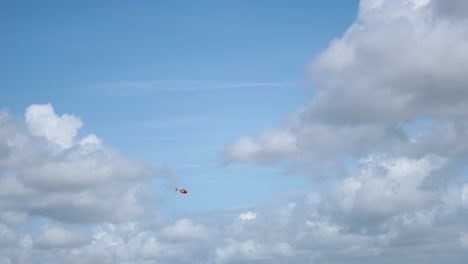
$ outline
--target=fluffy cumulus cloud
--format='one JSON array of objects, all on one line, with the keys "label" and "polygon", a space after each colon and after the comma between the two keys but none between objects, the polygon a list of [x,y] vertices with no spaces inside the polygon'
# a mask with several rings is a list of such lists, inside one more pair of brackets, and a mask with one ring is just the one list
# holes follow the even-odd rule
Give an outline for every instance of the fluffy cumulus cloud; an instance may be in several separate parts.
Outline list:
[{"label": "fluffy cumulus cloud", "polygon": [[128,159],[114,149],[104,146],[96,135],[89,135],[82,138],[77,137],[78,130],[83,124],[80,119],[72,115],[57,116],[50,104],[47,105],[32,105],[26,110],[25,119],[25,124],[15,119],[5,112],[0,115],[2,131],[0,135],[0,142],[3,153],[0,159],[1,176],[0,181],[0,205],[3,212],[1,216],[4,221],[15,223],[23,221],[30,216],[47,217],[66,222],[89,222],[106,220],[115,221],[130,219],[137,216],[140,212],[138,206],[143,205],[136,202],[135,182],[153,177],[155,172],[144,161]]},{"label": "fluffy cumulus cloud", "polygon": [[[360,4],[360,9],[357,20],[352,24],[342,37],[331,41],[329,47],[310,63],[309,71],[315,94],[310,103],[294,113],[279,127],[273,131],[269,130],[257,136],[246,136],[226,147],[225,154],[227,162],[276,162],[284,160],[313,160],[319,158],[337,159],[344,153],[360,156],[379,151],[401,155],[415,155],[427,152],[445,151],[453,145],[463,144],[461,139],[466,135],[467,116],[468,80],[464,70],[468,65],[468,19],[464,1],[455,0],[445,1],[400,0],[395,1],[362,0]],[[422,120],[435,121],[433,129],[423,132],[424,137],[416,139],[408,130]],[[446,137],[446,141],[435,141],[438,137]],[[451,139],[449,133],[455,133]]]},{"label": "fluffy cumulus cloud", "polygon": [[[292,235],[276,239],[288,244],[294,257],[304,260],[316,260],[320,263],[344,263],[356,261],[360,263],[390,263],[413,262],[437,263],[449,260],[454,263],[462,263],[466,257],[467,227],[463,220],[466,216],[466,168],[468,125],[468,78],[464,71],[468,66],[468,12],[466,0],[361,0],[357,19],[340,38],[332,40],[327,48],[309,64],[308,72],[315,94],[309,103],[288,116],[276,129],[269,129],[257,135],[243,137],[225,147],[225,163],[254,162],[266,165],[286,162],[289,171],[309,174],[313,176],[332,176],[328,189],[308,195],[308,204],[296,206],[293,210],[305,210],[300,214],[292,214],[291,218],[301,218],[303,222],[294,224],[302,227],[295,230],[287,223],[285,227],[271,229],[284,230]],[[247,257],[247,252],[261,252],[261,241],[250,246],[248,238],[227,245],[222,252],[226,258],[230,254]],[[253,223],[262,222],[259,217]]]},{"label": "fluffy cumulus cloud", "polygon": [[[89,234],[78,228],[80,225],[105,223],[117,223],[133,220],[142,216],[147,205],[140,196],[148,192],[143,183],[155,176],[155,171],[145,161],[127,158],[116,150],[104,145],[96,135],[79,136],[78,130],[83,126],[83,122],[76,116],[67,114],[61,115],[56,114],[51,104],[45,105],[32,105],[26,109],[24,121],[17,119],[4,110],[0,112],[0,228],[2,248],[0,255],[12,257],[4,259],[14,263],[31,263],[25,252],[36,248],[46,253],[50,250],[65,249],[78,247],[90,241]],[[20,231],[37,226],[41,229],[36,232],[26,232]],[[151,196],[146,196],[147,201],[151,201]]]},{"label": "fluffy cumulus cloud", "polygon": [[33,135],[47,138],[49,141],[54,143],[63,148],[68,148],[73,145],[73,141],[78,131],[83,125],[81,120],[71,115],[65,114],[61,116],[57,116],[54,111],[52,105],[48,104],[46,105],[32,105],[26,109],[25,118],[27,124],[30,132]]}]

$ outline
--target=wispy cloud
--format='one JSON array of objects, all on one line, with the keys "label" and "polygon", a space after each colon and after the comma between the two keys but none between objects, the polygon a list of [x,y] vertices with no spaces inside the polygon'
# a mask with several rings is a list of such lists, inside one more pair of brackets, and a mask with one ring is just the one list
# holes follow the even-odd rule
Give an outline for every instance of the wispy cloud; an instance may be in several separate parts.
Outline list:
[{"label": "wispy cloud", "polygon": [[128,125],[133,129],[150,130],[161,129],[174,128],[191,126],[196,125],[206,124],[211,120],[206,116],[175,116],[177,117],[165,118],[157,120],[147,120],[135,123]]},{"label": "wispy cloud", "polygon": [[101,95],[128,96],[134,96],[145,95],[157,92],[174,92],[197,91],[250,88],[264,89],[273,88],[289,88],[300,85],[298,82],[246,82],[224,81],[183,80],[151,80],[149,81],[130,81],[110,82],[106,82],[89,85],[87,88],[92,91]]}]

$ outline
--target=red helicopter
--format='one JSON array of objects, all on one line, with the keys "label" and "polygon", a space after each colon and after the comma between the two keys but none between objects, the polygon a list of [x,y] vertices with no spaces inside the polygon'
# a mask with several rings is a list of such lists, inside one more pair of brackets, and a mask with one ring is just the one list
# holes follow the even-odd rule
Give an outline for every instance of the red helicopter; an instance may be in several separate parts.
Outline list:
[{"label": "red helicopter", "polygon": [[181,189],[175,188],[176,193],[178,191],[183,194],[184,194],[184,195],[188,193],[186,189]]}]

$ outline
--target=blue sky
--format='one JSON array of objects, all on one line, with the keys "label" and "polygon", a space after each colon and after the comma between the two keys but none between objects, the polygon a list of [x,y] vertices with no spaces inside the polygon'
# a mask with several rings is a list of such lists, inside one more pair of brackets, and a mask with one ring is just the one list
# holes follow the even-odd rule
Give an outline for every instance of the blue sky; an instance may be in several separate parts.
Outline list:
[{"label": "blue sky", "polygon": [[[0,9],[0,264],[78,263],[175,264],[389,263],[465,263],[468,256],[468,195],[467,171],[468,143],[468,3],[463,0],[196,1],[2,1]],[[173,191],[175,187],[188,189],[187,196]]]},{"label": "blue sky", "polygon": [[156,166],[163,164],[177,169],[182,184],[191,191],[190,209],[208,209],[262,201],[273,196],[286,185],[290,188],[304,188],[308,183],[307,178],[283,178],[281,169],[246,165],[221,167],[223,147],[241,136],[258,132],[283,120],[287,114],[312,99],[313,91],[307,80],[306,69],[309,60],[326,47],[331,39],[340,36],[357,15],[357,1],[328,1],[321,3],[309,1],[205,1],[201,2],[189,1],[106,1],[56,2],[15,1],[3,4],[1,30],[4,41],[0,44],[3,92],[0,104],[16,115],[21,115],[26,107],[33,103],[52,103],[57,113],[71,113],[80,117],[85,124],[80,133],[95,133],[105,142],[129,155],[147,158]]}]

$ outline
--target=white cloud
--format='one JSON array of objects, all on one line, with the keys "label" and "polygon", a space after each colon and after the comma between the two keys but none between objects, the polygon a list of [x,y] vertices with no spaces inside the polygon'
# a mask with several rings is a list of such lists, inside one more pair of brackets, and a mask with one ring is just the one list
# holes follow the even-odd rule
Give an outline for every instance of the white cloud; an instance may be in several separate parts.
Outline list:
[{"label": "white cloud", "polygon": [[179,219],[172,225],[166,227],[161,231],[161,235],[167,239],[172,240],[201,240],[209,238],[209,230],[204,226],[200,224],[195,224],[189,219]]},{"label": "white cloud", "polygon": [[467,209],[468,209],[468,184],[464,184],[461,189],[461,201],[463,206]]},{"label": "white cloud", "polygon": [[238,242],[233,240],[229,240],[224,246],[216,249],[216,256],[215,263],[232,263],[232,259],[238,258],[255,259],[261,258],[260,252],[258,252],[258,248],[255,242],[251,240],[243,241]]},{"label": "white cloud", "polygon": [[417,160],[410,160],[406,158],[393,159],[384,159],[380,157],[370,157],[369,159],[362,161],[357,170],[353,172],[350,176],[335,184],[331,192],[331,194],[340,212],[351,221],[368,225],[375,221],[379,221],[383,219],[409,211],[426,208],[439,199],[440,193],[436,190],[424,190],[422,187],[424,180],[429,177],[432,172],[444,165],[443,160],[435,157],[427,157]]},{"label": "white cloud", "polygon": [[[397,1],[383,1],[380,7],[361,14],[357,21],[346,33],[343,37],[334,41],[325,52],[311,63],[311,73],[319,82],[317,86],[317,94],[311,103],[308,110],[311,116],[319,120],[341,122],[372,122],[395,121],[426,116],[446,117],[466,116],[464,100],[467,95],[464,86],[468,81],[462,70],[466,64],[468,49],[466,38],[466,27],[462,24],[449,23],[443,19],[436,19],[431,16],[435,11],[425,8],[413,9],[402,0]],[[353,54],[345,66],[337,54],[343,53],[343,47],[347,47],[347,54]]]},{"label": "white cloud", "polygon": [[239,215],[239,219],[240,219],[245,222],[246,221],[248,221],[253,220],[257,218],[257,213],[251,212],[252,211],[248,211],[244,213],[242,213]]},{"label": "white cloud", "polygon": [[74,139],[79,129],[83,126],[83,122],[78,118],[74,116],[66,114],[59,116],[56,115],[51,104],[47,104],[45,105],[31,105],[26,109],[25,120],[32,135],[44,137],[63,148],[70,148],[73,144]]},{"label": "white cloud", "polygon": [[145,188],[134,183],[155,176],[155,172],[145,161],[128,159],[117,151],[104,145],[96,135],[91,134],[81,138],[77,137],[78,130],[83,124],[81,120],[72,115],[57,115],[50,104],[46,105],[31,105],[25,112],[26,125],[3,112],[0,116],[3,129],[0,135],[0,145],[4,150],[4,154],[0,156],[0,209],[5,212],[16,212],[2,215],[3,220],[11,223],[25,219],[30,215],[48,217],[67,222],[110,221],[123,221],[140,216],[145,203],[137,200],[135,187],[140,192],[146,192]]},{"label": "white cloud", "polygon": [[460,242],[461,246],[467,249],[468,249],[468,233],[466,234],[464,234],[460,236]]},{"label": "white cloud", "polygon": [[84,244],[88,242],[87,236],[77,231],[71,231],[59,226],[53,226],[49,227],[44,227],[39,233],[35,241],[35,243],[38,247],[46,249],[51,248],[65,248],[76,247]]},{"label": "white cloud", "polygon": [[24,212],[18,211],[5,211],[0,214],[0,218],[5,222],[9,224],[20,224],[26,222],[28,219],[28,214]]},{"label": "white cloud", "polygon": [[2,247],[6,247],[6,248],[13,245],[18,242],[18,237],[16,233],[17,232],[15,232],[7,226],[3,224],[0,224],[0,244]]},{"label": "white cloud", "polygon": [[227,161],[233,160],[242,161],[256,160],[260,162],[269,163],[275,162],[284,158],[290,155],[296,156],[300,155],[300,150],[297,144],[296,137],[287,131],[273,131],[267,130],[257,140],[250,137],[243,137],[233,144],[226,147],[225,154]]},{"label": "white cloud", "polygon": [[[130,222],[119,224],[101,224],[94,229],[91,243],[75,250],[67,259],[73,263],[82,263],[83,260],[91,263],[98,261],[105,261],[113,263],[149,263],[160,262],[164,263],[168,262],[175,263],[193,263],[195,251],[203,242],[203,240],[198,240],[193,244],[194,237],[188,237],[194,234],[193,230],[198,228],[200,225],[193,225],[190,220],[182,219],[177,223],[166,228],[172,229],[177,228],[178,230],[170,234],[175,236],[167,237],[159,234],[160,229],[155,229],[145,225],[145,221],[135,222]],[[189,235],[182,234],[184,230],[189,230]]]},{"label": "white cloud", "polygon": [[[293,161],[290,166],[319,172],[321,164],[336,163],[326,168],[340,172],[339,160],[347,156],[358,157],[378,153],[420,157],[430,154],[452,157],[468,150],[468,146],[463,143],[467,135],[468,105],[468,79],[463,69],[468,68],[468,20],[452,20],[457,14],[456,9],[464,10],[464,1],[454,0],[449,1],[385,0],[362,0],[358,17],[342,37],[332,40],[329,46],[310,63],[309,74],[315,89],[315,94],[310,103],[293,113],[278,127],[253,136],[244,136],[226,147],[224,155],[227,163],[240,162],[276,163],[284,161]],[[421,119],[431,119],[433,124],[424,136],[414,139],[408,131]]]}]

